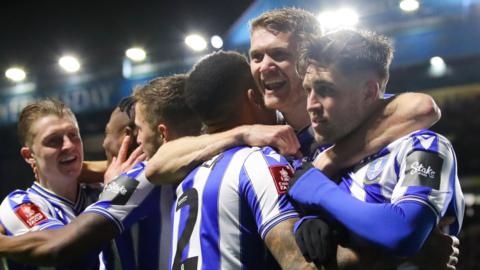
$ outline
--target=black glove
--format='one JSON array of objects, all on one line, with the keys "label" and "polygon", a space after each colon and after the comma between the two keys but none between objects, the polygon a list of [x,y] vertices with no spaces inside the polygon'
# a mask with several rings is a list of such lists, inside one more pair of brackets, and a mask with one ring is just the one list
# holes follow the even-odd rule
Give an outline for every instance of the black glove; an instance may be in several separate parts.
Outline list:
[{"label": "black glove", "polygon": [[337,243],[328,224],[322,220],[317,218],[304,218],[298,227],[295,231],[295,237],[297,244],[306,260],[310,262],[314,262],[316,266],[324,265],[331,260],[335,260],[336,258]]}]

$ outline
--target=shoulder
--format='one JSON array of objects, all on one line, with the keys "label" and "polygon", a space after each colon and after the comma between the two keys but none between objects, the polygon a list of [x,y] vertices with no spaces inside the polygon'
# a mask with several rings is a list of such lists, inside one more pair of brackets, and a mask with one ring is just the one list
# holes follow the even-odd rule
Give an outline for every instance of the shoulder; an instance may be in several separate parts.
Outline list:
[{"label": "shoulder", "polygon": [[35,201],[36,203],[45,201],[46,200],[40,198],[40,196],[37,196],[31,193],[24,190],[15,190],[7,195],[2,202],[1,206],[2,210],[4,208],[14,208],[20,205],[27,203],[32,203]]},{"label": "shoulder", "polygon": [[407,148],[407,155],[413,152],[421,151],[422,152],[426,152],[438,156],[452,158],[454,154],[453,148],[449,140],[443,136],[430,130],[419,130],[408,135],[402,138],[405,143],[402,146]]}]

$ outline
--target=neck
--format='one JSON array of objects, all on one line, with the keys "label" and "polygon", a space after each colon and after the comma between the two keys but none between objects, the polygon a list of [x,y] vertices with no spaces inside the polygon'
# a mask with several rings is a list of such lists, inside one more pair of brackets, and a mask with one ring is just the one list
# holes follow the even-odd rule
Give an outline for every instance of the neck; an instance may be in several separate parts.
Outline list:
[{"label": "neck", "polygon": [[76,199],[78,188],[78,183],[76,180],[74,181],[63,179],[58,179],[61,181],[52,181],[52,179],[44,180],[47,178],[41,177],[40,177],[39,181],[38,181],[41,186],[46,188],[50,190],[56,194],[69,200],[72,202],[75,202],[77,198]]},{"label": "neck", "polygon": [[286,121],[295,131],[299,131],[310,125],[310,119],[308,113],[304,110],[289,110],[287,111],[282,111],[282,115],[283,115]]}]

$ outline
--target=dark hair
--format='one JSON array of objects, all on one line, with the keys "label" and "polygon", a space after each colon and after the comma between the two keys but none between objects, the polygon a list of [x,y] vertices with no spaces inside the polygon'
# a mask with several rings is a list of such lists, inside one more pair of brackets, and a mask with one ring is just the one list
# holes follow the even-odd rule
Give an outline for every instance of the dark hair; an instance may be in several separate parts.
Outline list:
[{"label": "dark hair", "polygon": [[253,20],[251,22],[251,32],[258,28],[264,28],[272,32],[290,32],[297,38],[301,41],[310,35],[316,34],[320,34],[321,32],[320,24],[315,16],[311,13],[302,9],[292,8],[282,8],[265,12]]},{"label": "dark hair", "polygon": [[32,103],[23,108],[20,114],[18,122],[17,131],[18,137],[21,145],[25,145],[30,147],[32,142],[32,135],[31,128],[36,121],[41,118],[50,115],[55,115],[62,118],[66,116],[70,117],[77,123],[75,116],[69,107],[62,102],[56,99],[50,98],[39,100]]},{"label": "dark hair", "polygon": [[297,64],[297,71],[301,77],[303,77],[309,64],[313,64],[326,67],[333,64],[342,72],[349,74],[353,72],[365,70],[370,70],[375,72],[383,82],[381,87],[384,92],[386,83],[389,77],[389,67],[393,57],[393,48],[390,40],[386,37],[373,32],[358,30],[343,29],[320,36],[314,36],[303,44]]},{"label": "dark hair", "polygon": [[145,85],[135,89],[133,94],[136,101],[144,105],[147,109],[145,112],[145,118],[153,130],[159,124],[162,120],[180,136],[196,135],[200,132],[201,122],[185,102],[185,82],[187,77],[184,73],[172,76],[156,78]]},{"label": "dark hair", "polygon": [[238,119],[240,113],[236,109],[236,102],[243,97],[243,93],[248,89],[256,89],[249,65],[245,56],[233,51],[220,51],[208,55],[195,64],[189,75],[186,85],[186,99],[187,103],[199,116],[206,125],[226,119]]}]

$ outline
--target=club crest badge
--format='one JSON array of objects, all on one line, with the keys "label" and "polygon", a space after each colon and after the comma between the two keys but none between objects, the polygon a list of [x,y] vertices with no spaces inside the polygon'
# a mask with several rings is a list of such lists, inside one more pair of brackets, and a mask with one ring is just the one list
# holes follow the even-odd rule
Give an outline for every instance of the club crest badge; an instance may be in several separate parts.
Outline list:
[{"label": "club crest badge", "polygon": [[383,169],[385,166],[387,161],[387,157],[385,156],[380,158],[376,159],[369,164],[367,169],[366,176],[365,181],[364,179],[364,184],[371,184],[376,183],[380,180]]}]

